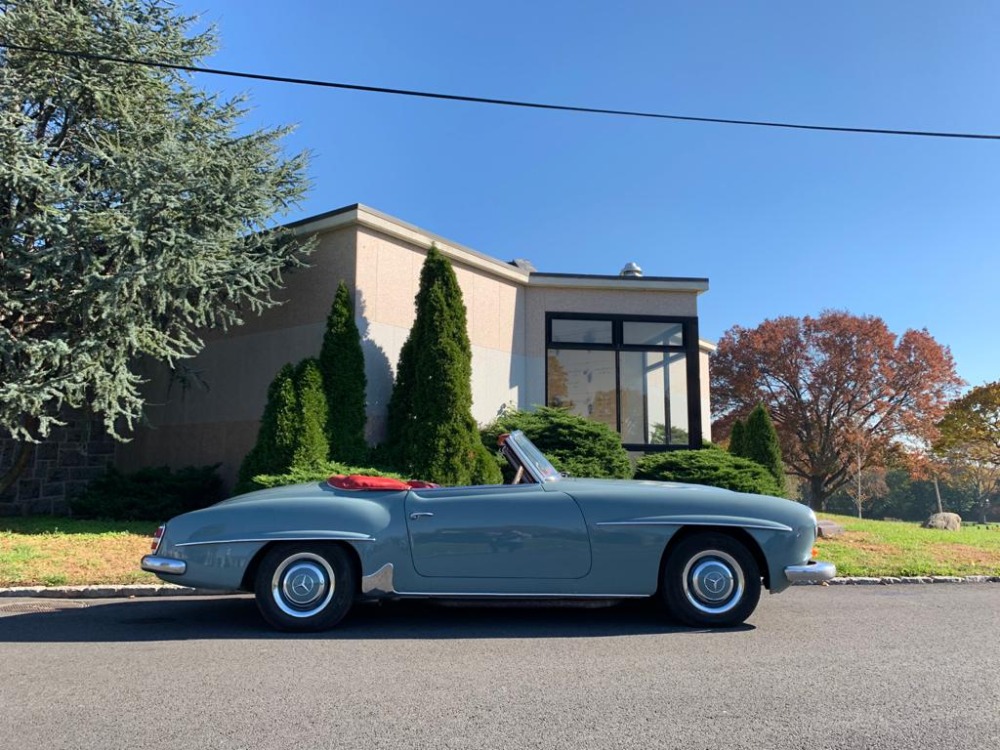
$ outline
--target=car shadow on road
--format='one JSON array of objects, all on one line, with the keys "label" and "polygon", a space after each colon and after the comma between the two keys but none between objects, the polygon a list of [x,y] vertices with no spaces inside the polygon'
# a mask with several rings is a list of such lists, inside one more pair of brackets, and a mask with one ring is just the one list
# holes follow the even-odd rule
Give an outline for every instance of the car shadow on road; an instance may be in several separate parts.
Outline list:
[{"label": "car shadow on road", "polygon": [[647,601],[622,603],[601,607],[486,606],[472,603],[453,606],[424,602],[389,602],[356,606],[338,628],[320,633],[294,634],[275,632],[261,618],[252,597],[244,596],[159,598],[94,602],[55,600],[0,600],[0,643],[116,642],[221,639],[256,639],[295,638],[342,640],[415,639],[563,638],[583,638],[681,634],[694,632],[728,634],[755,629],[749,624],[738,628],[696,631],[676,625],[653,603]]}]

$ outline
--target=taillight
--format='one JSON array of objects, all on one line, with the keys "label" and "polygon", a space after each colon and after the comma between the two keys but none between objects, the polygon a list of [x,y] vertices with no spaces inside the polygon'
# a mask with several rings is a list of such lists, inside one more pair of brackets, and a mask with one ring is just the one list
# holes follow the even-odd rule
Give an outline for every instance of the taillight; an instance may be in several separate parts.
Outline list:
[{"label": "taillight", "polygon": [[151,554],[156,554],[157,553],[165,531],[166,525],[164,524],[158,527],[154,533],[151,545]]}]

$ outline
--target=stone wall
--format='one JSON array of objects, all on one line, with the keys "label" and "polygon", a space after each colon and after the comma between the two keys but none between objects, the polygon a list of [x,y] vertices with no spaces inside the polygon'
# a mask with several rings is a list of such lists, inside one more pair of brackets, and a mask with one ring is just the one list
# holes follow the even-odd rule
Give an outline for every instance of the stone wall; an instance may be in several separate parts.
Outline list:
[{"label": "stone wall", "polygon": [[[68,500],[83,489],[89,481],[102,474],[113,461],[116,443],[105,431],[102,422],[88,417],[70,415],[65,426],[55,428],[44,442],[35,445],[27,467],[12,487],[0,497],[0,515],[23,515],[41,513],[64,514],[68,512]],[[17,457],[20,445],[3,432],[0,436],[0,477],[10,469]]]}]

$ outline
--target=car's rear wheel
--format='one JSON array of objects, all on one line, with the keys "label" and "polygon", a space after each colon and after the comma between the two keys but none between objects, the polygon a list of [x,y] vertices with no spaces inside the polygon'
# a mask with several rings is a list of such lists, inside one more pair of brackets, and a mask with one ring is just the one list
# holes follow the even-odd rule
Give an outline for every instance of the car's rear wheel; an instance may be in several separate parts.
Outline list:
[{"label": "car's rear wheel", "polygon": [[691,536],[681,541],[664,562],[661,585],[661,596],[671,614],[682,623],[695,627],[730,627],[743,623],[756,608],[761,592],[761,577],[758,565],[746,546],[734,538],[718,533],[704,533]]},{"label": "car's rear wheel", "polygon": [[355,598],[356,584],[351,556],[342,547],[331,544],[314,543],[310,544],[283,544],[269,550],[260,563],[255,580],[255,596],[258,607],[265,620],[275,628],[287,631],[318,631],[333,627],[347,614]]}]

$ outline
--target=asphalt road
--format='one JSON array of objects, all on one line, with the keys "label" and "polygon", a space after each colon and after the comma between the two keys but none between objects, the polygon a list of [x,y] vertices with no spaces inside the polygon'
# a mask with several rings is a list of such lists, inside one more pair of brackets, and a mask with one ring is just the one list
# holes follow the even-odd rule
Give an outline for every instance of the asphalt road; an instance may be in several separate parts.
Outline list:
[{"label": "asphalt road", "polygon": [[652,606],[631,604],[601,609],[456,609],[411,603],[358,608],[336,632],[291,637],[265,630],[249,597],[79,601],[0,599],[0,749],[219,748],[436,748],[721,748],[844,748],[997,749],[1000,745],[1000,584],[798,588],[764,600],[746,628],[728,631],[694,631],[671,627]]}]

